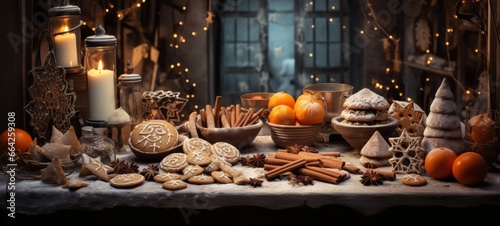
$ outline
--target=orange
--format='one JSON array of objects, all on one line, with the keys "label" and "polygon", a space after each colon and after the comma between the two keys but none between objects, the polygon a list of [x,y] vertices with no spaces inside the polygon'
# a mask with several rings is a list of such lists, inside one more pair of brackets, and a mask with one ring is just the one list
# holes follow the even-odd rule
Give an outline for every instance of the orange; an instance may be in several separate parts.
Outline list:
[{"label": "orange", "polygon": [[286,125],[295,125],[296,123],[295,112],[292,108],[287,105],[283,104],[276,106],[272,108],[268,116],[269,123],[270,122],[275,124]]},{"label": "orange", "polygon": [[294,110],[297,122],[301,125],[308,125],[319,124],[323,123],[325,114],[325,111],[324,106],[319,103],[320,102],[315,101],[313,96],[308,97],[310,98],[305,98],[297,102],[296,102]]},{"label": "orange", "polygon": [[20,128],[14,128],[14,130],[10,132],[8,131],[10,130],[5,130],[0,136],[0,150],[3,152],[7,152],[11,146],[15,147],[19,152],[23,153],[28,151],[33,141],[33,140],[30,134],[24,130]]},{"label": "orange", "polygon": [[270,98],[268,102],[268,107],[271,108],[280,105],[286,105],[293,109],[294,107],[295,101],[294,97],[290,94],[284,91],[280,91],[278,92],[273,94]]},{"label": "orange", "polygon": [[302,94],[296,99],[295,104],[296,106],[297,104],[297,103],[305,99],[310,99],[312,97],[314,101],[318,102],[319,103],[323,106],[323,108],[325,107],[325,103],[323,101],[322,96],[318,93],[312,93],[308,91],[304,91],[303,94]]},{"label": "orange", "polygon": [[489,169],[486,160],[479,154],[475,152],[466,152],[459,155],[454,161],[452,169],[453,175],[458,182],[467,186],[473,186],[477,185],[482,182],[485,178],[487,174]]},{"label": "orange", "polygon": [[429,176],[439,180],[447,179],[453,177],[452,170],[453,164],[458,155],[455,152],[448,148],[443,147],[439,147],[433,149],[427,153],[424,164],[425,169]]}]

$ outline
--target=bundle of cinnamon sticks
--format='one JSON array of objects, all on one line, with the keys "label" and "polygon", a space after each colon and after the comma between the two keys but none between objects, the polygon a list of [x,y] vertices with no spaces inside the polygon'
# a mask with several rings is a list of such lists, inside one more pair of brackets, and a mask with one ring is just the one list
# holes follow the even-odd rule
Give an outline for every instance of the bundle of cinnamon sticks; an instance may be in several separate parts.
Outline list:
[{"label": "bundle of cinnamon sticks", "polygon": [[207,104],[204,109],[200,110],[199,114],[195,111],[192,112],[189,117],[189,122],[190,130],[194,130],[191,134],[195,134],[195,124],[198,117],[201,119],[201,126],[211,129],[212,128],[224,128],[243,127],[249,125],[255,124],[260,118],[264,112],[264,109],[260,109],[256,111],[254,108],[243,109],[240,104],[233,104],[227,107],[221,106],[222,97],[217,95],[214,105]]},{"label": "bundle of cinnamon sticks", "polygon": [[267,180],[271,180],[285,173],[290,172],[299,175],[309,176],[314,179],[328,183],[337,184],[347,179],[349,176],[350,169],[346,170],[346,162],[337,158],[341,154],[337,152],[322,152],[318,153],[306,152],[290,153],[285,149],[278,149],[274,156],[266,157],[265,161],[264,170],[266,170],[265,176]]}]

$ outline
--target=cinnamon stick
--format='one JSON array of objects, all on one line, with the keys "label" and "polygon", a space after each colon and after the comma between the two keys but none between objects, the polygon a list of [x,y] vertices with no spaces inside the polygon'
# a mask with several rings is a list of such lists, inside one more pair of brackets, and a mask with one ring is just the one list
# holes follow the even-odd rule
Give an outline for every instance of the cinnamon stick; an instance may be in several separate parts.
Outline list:
[{"label": "cinnamon stick", "polygon": [[197,138],[199,137],[197,132],[196,125],[197,112],[195,111],[193,111],[189,116],[188,126],[188,130],[191,137],[193,138]]},{"label": "cinnamon stick", "polygon": [[254,112],[254,108],[249,108],[247,112],[246,113],[244,120],[242,121],[240,126],[243,127],[247,125],[248,125],[249,121],[250,123],[251,117],[252,117]]},{"label": "cinnamon stick", "polygon": [[377,173],[383,176],[384,180],[389,180],[391,181],[396,179],[396,173],[392,171],[387,171],[371,169],[367,169],[367,173],[368,172],[372,171]]},{"label": "cinnamon stick", "polygon": [[337,159],[330,159],[322,158],[320,159],[322,162],[324,167],[338,169],[343,169],[344,165],[345,167],[345,162],[341,160]]},{"label": "cinnamon stick", "polygon": [[231,118],[231,127],[235,127],[237,120],[236,110],[233,108],[232,107],[230,112]]},{"label": "cinnamon stick", "polygon": [[326,156],[339,157],[341,156],[341,153],[339,152],[332,151],[328,152],[318,152],[318,154]]},{"label": "cinnamon stick", "polygon": [[291,162],[290,160],[281,159],[273,158],[267,158],[266,156],[265,160],[265,164],[278,165],[284,165]]},{"label": "cinnamon stick", "polygon": [[337,170],[333,170],[326,168],[317,167],[313,166],[307,166],[304,168],[308,169],[325,174],[329,176],[334,177],[340,180],[341,181],[345,181],[343,180],[347,179],[347,174],[344,172]]},{"label": "cinnamon stick", "polygon": [[288,160],[293,161],[299,159],[304,159],[308,162],[315,161],[319,160],[319,158],[311,157],[301,156],[301,155],[284,152],[279,151],[275,153],[275,158]]},{"label": "cinnamon stick", "polygon": [[296,174],[300,174],[302,175],[309,176],[317,180],[334,184],[338,184],[340,181],[339,179],[322,173],[305,168],[300,168],[296,170],[295,169]]},{"label": "cinnamon stick", "polygon": [[216,126],[216,127],[220,127],[220,119],[221,101],[222,97],[220,96],[216,96],[216,98],[213,109],[214,113],[213,111],[214,118],[214,122]]},{"label": "cinnamon stick", "polygon": [[302,167],[307,163],[305,159],[303,158],[301,158],[293,161],[284,165],[280,166],[265,173],[265,176],[267,180],[270,180],[284,173],[292,171],[298,169]]},{"label": "cinnamon stick", "polygon": [[213,109],[211,105],[207,104],[205,108],[206,120],[208,130],[209,129],[215,128],[215,120],[213,112]]},{"label": "cinnamon stick", "polygon": [[264,167],[263,167],[265,171],[270,171],[275,169],[279,167],[280,167],[280,165],[268,164],[264,164]]},{"label": "cinnamon stick", "polygon": [[227,118],[225,113],[222,113],[221,116],[221,123],[223,128],[229,128],[231,127],[228,118]]},{"label": "cinnamon stick", "polygon": [[350,173],[357,174],[362,174],[361,169],[356,166],[351,163],[346,163],[342,169],[345,170]]},{"label": "cinnamon stick", "polygon": [[206,114],[204,109],[202,109],[201,111],[200,109],[200,113],[201,123],[202,127],[207,127],[206,120]]}]

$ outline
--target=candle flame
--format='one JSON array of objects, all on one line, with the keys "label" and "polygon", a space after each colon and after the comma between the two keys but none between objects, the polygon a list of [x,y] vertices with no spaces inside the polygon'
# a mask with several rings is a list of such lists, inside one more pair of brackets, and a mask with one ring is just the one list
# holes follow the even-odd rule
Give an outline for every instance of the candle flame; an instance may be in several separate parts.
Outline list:
[{"label": "candle flame", "polygon": [[103,68],[102,61],[101,59],[98,64],[98,68],[99,74]]},{"label": "candle flame", "polygon": [[64,28],[64,30],[65,32],[69,30],[67,24]]}]

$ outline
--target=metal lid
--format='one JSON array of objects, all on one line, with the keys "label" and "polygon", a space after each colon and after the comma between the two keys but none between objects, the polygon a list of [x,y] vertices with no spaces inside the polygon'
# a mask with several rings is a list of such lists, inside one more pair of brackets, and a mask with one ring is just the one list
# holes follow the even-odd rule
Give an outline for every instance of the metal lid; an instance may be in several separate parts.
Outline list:
[{"label": "metal lid", "polygon": [[69,5],[69,0],[60,0],[59,2],[59,6],[51,8],[48,12],[50,17],[65,15],[74,15],[81,14],[81,9],[77,6],[73,5]]},{"label": "metal lid", "polygon": [[115,36],[111,35],[106,35],[105,33],[105,29],[101,26],[103,25],[99,25],[96,31],[96,34],[92,36],[88,36],[85,40],[85,45],[88,47],[108,46],[114,46],[117,44],[117,40]]},{"label": "metal lid", "polygon": [[125,73],[119,76],[118,81],[122,83],[128,83],[141,82],[142,80],[141,76],[138,74],[134,74],[134,68],[131,64],[130,61],[128,61],[126,66],[124,69]]}]

